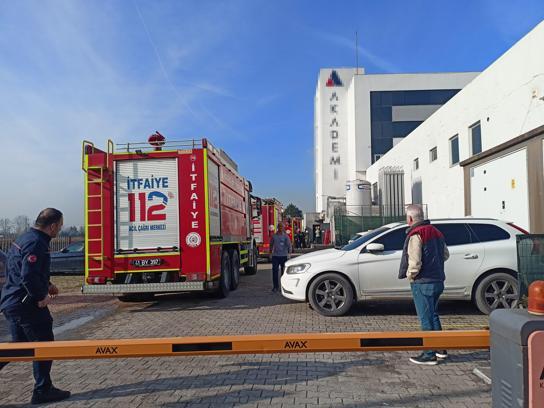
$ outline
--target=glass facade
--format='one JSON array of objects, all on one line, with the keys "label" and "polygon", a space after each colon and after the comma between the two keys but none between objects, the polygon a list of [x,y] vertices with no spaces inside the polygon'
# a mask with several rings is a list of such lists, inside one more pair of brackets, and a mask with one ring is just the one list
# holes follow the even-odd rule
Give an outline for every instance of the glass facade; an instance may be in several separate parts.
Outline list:
[{"label": "glass facade", "polygon": [[372,163],[374,163],[376,157],[380,157],[393,147],[393,139],[405,137],[420,125],[423,121],[393,121],[393,107],[399,106],[430,105],[442,105],[454,96],[461,89],[450,89],[448,90],[423,90],[401,91],[378,91],[370,92],[371,116],[371,151]]}]

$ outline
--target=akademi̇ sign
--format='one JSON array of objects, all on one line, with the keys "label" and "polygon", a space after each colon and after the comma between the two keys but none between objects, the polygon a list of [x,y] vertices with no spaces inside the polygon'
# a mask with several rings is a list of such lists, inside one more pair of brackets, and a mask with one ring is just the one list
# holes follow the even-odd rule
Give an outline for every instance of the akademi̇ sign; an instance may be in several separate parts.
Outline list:
[{"label": "akademi\u0307 sign", "polygon": [[[333,171],[333,179],[338,181],[338,169],[341,164],[339,152],[339,123],[338,119],[339,113],[338,109],[340,104],[340,100],[337,92],[333,91],[329,98],[329,105],[330,123],[329,127],[330,145],[330,154],[329,163]],[[328,87],[342,87],[343,85],[336,71],[333,70],[327,80],[326,85]]]}]

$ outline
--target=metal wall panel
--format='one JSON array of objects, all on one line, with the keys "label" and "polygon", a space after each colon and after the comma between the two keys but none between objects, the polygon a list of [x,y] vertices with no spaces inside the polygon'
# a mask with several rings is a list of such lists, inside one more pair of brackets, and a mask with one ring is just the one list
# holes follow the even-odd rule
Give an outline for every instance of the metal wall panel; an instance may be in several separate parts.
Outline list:
[{"label": "metal wall panel", "polygon": [[525,229],[530,230],[529,213],[529,203],[527,156],[527,148],[523,149],[489,161],[471,169],[471,215],[477,217],[486,217],[497,218],[513,222]]}]

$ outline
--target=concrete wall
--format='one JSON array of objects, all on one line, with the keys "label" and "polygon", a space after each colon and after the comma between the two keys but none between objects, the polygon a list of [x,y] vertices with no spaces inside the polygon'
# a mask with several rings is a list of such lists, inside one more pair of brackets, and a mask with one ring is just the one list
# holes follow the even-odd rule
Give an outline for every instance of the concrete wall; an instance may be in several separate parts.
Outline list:
[{"label": "concrete wall", "polygon": [[[535,28],[497,60],[415,130],[366,171],[366,178],[372,183],[377,182],[380,168],[388,166],[402,166],[405,172],[405,196],[407,204],[412,201],[411,186],[416,179],[421,179],[422,201],[428,205],[429,218],[464,216],[464,189],[463,170],[458,164],[451,166],[449,139],[455,135],[459,137],[460,162],[470,157],[469,127],[480,120],[481,126],[483,151],[505,142],[544,124],[544,52],[542,52],[544,41],[544,21]],[[438,150],[438,159],[431,163],[429,159],[429,151],[435,146]],[[419,169],[414,171],[413,164],[414,158],[419,158]],[[492,218],[497,215],[489,214]]]}]

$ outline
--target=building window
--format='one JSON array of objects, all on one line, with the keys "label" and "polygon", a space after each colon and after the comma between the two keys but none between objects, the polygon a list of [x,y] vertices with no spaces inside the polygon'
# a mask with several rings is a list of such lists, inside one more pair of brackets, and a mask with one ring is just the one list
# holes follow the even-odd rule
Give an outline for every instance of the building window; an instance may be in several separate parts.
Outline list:
[{"label": "building window", "polygon": [[450,165],[452,166],[458,163],[459,163],[459,141],[458,134],[450,139]]},{"label": "building window", "polygon": [[413,164],[413,168],[414,170],[418,170],[419,168],[419,160],[417,157],[415,160],[414,158]]},{"label": "building window", "polygon": [[372,188],[372,204],[375,205],[378,203],[378,183],[373,183]]},{"label": "building window", "polygon": [[374,161],[373,161],[374,163],[378,161],[383,155],[384,154],[374,154]]},{"label": "building window", "polygon": [[431,162],[433,162],[437,160],[437,147],[432,148],[429,153],[430,161]]},{"label": "building window", "polygon": [[471,155],[475,155],[481,152],[482,151],[481,128],[480,122],[477,122],[476,124],[470,127],[471,152]]}]

